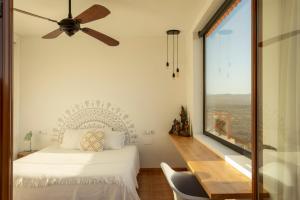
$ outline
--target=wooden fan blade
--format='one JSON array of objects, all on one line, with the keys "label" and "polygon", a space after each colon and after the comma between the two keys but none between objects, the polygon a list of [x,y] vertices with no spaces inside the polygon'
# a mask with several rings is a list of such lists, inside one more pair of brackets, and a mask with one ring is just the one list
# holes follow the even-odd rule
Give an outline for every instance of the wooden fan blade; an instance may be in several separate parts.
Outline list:
[{"label": "wooden fan blade", "polygon": [[106,7],[99,5],[95,4],[80,14],[80,15],[75,18],[77,20],[82,24],[83,24],[96,20],[106,17],[110,12]]},{"label": "wooden fan blade", "polygon": [[53,31],[42,37],[44,39],[53,39],[57,37],[62,33],[64,32],[59,29],[57,29]]},{"label": "wooden fan blade", "polygon": [[35,17],[46,20],[53,22],[58,23],[58,21],[48,18],[37,15],[26,11],[15,8],[13,8],[14,11],[24,14]]},{"label": "wooden fan blade", "polygon": [[110,46],[117,46],[119,45],[119,41],[116,40],[104,34],[89,28],[82,28],[81,30],[85,33],[101,41]]}]

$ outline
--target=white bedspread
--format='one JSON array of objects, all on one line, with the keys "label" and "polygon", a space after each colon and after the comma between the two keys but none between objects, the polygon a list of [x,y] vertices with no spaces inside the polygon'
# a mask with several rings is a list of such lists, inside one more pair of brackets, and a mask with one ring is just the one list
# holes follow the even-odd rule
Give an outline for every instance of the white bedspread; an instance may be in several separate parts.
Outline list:
[{"label": "white bedspread", "polygon": [[139,170],[139,160],[138,151],[136,146],[127,146],[120,150],[106,150],[102,152],[85,152],[74,150],[67,150],[56,147],[50,147],[15,161],[13,165],[14,196],[14,200],[82,200],[138,200],[139,198],[136,189],[138,186],[136,177]]}]

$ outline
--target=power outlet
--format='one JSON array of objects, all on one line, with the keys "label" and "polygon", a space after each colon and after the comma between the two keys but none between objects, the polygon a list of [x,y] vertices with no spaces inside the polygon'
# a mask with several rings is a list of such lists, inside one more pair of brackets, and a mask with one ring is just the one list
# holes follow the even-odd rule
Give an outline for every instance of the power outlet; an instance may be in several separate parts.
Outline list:
[{"label": "power outlet", "polygon": [[153,138],[154,130],[145,130],[145,131],[142,138],[144,146],[145,145],[151,145],[153,142]]},{"label": "power outlet", "polygon": [[144,133],[144,135],[154,135],[155,134],[154,130],[146,130]]}]

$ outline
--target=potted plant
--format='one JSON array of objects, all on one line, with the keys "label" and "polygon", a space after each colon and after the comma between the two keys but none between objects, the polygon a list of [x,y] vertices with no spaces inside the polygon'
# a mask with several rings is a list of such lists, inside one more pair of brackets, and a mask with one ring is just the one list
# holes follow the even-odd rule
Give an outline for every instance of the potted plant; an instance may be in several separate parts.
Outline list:
[{"label": "potted plant", "polygon": [[27,133],[24,138],[24,141],[29,142],[29,152],[33,151],[32,150],[31,145],[32,135],[32,131],[31,131]]}]

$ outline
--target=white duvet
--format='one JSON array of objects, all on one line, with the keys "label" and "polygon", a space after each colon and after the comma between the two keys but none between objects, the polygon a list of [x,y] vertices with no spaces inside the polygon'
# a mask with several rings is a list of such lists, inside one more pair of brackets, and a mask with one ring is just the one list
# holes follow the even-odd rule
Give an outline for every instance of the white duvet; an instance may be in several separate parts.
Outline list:
[{"label": "white duvet", "polygon": [[126,146],[120,150],[106,150],[102,152],[85,152],[74,150],[68,150],[55,147],[50,147],[20,159],[14,161],[13,166],[14,200],[105,200],[138,200],[139,198],[136,189],[138,186],[136,177],[139,170],[139,160],[138,151],[136,146]]}]

